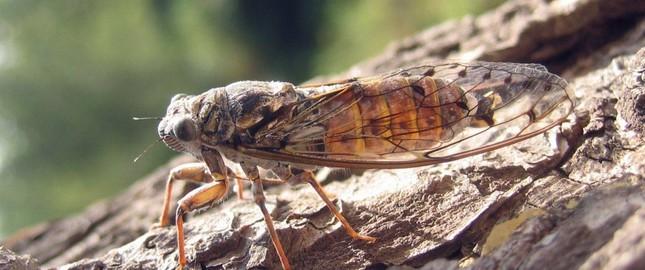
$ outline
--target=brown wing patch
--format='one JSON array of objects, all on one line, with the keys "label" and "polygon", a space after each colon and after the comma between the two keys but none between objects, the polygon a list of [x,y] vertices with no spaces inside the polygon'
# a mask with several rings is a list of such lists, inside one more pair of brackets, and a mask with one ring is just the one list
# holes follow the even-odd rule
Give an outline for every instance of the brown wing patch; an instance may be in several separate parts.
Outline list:
[{"label": "brown wing patch", "polygon": [[538,65],[524,64],[476,62],[467,64],[456,63],[416,66],[369,79],[354,79],[339,83],[298,88],[301,92],[312,93],[310,97],[293,104],[295,114],[267,131],[263,136],[273,136],[281,139],[283,145],[278,148],[253,149],[254,145],[245,145],[246,153],[260,158],[277,159],[314,165],[344,167],[404,167],[419,166],[456,159],[495,149],[539,134],[563,121],[573,108],[574,102],[565,81]]}]

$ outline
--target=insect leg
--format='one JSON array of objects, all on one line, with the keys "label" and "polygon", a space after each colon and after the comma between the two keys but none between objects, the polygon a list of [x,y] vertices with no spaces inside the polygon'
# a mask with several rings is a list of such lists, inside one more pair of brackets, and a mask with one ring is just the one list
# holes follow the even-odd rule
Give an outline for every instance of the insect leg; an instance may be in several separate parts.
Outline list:
[{"label": "insect leg", "polygon": [[237,176],[235,180],[236,184],[237,192],[237,196],[239,200],[243,200],[244,199],[243,195],[243,191],[244,189],[242,179],[238,177]]},{"label": "insect leg", "polygon": [[176,213],[177,239],[179,264],[182,268],[186,263],[184,242],[183,219],[183,215],[191,211],[207,206],[213,202],[220,200],[225,197],[228,192],[228,181],[222,180],[216,180],[191,191],[178,201],[178,207]]},{"label": "insect leg", "polygon": [[212,177],[207,168],[203,163],[187,163],[176,167],[170,171],[166,184],[165,193],[162,211],[159,221],[159,226],[164,227],[169,225],[169,212],[172,193],[172,185],[175,180],[184,180],[202,183],[208,183],[213,181],[213,176],[217,179],[223,179],[223,176],[218,173],[214,173]]},{"label": "insect leg", "polygon": [[[250,182],[251,181],[247,178],[238,176],[238,175],[229,170],[229,175],[233,175],[234,180],[235,178],[236,186],[236,191],[238,200],[244,200],[243,191],[244,193],[244,186],[245,180]],[[279,179],[262,178],[262,182],[265,184],[275,185],[276,184],[282,184],[285,182],[280,179]]]},{"label": "insect leg", "polygon": [[362,240],[370,242],[376,241],[376,238],[360,234],[356,232],[346,219],[337,209],[333,202],[329,198],[320,184],[316,180],[313,172],[309,171],[302,171],[290,177],[289,181],[290,183],[299,182],[305,182],[311,185],[317,193],[334,215],[341,223],[345,230],[348,235],[354,239]]},{"label": "insect leg", "polygon": [[[228,174],[233,172],[224,163],[222,156],[216,151],[205,148],[202,152],[202,156],[206,166],[194,163],[178,167],[170,175],[167,184],[167,192],[166,201],[170,200],[170,192],[173,179],[185,179],[208,184],[206,184],[190,192],[178,201],[178,206],[175,217],[176,221],[178,256],[179,269],[183,269],[186,263],[183,223],[183,215],[193,210],[201,208],[222,199],[227,195],[229,188]],[[162,217],[162,223],[165,218]]]},{"label": "insect leg", "polygon": [[286,183],[286,182],[280,179],[266,178],[265,178],[260,179],[262,180],[263,184],[276,185],[282,184]]},{"label": "insect leg", "polygon": [[[271,178],[261,178],[263,184],[274,185],[275,185],[283,184],[288,183],[281,179]],[[251,182],[251,180],[244,177],[234,176],[232,177],[237,179],[236,180],[244,181],[248,181]]]},{"label": "insect leg", "polygon": [[291,270],[290,264],[287,257],[276,231],[275,230],[272,219],[266,207],[265,202],[265,198],[263,190],[262,180],[259,175],[259,170],[255,165],[251,165],[243,163],[240,164],[245,173],[252,183],[252,187],[251,187],[254,200],[260,209],[263,215],[270,237],[275,248],[277,252],[283,269],[286,270]]}]

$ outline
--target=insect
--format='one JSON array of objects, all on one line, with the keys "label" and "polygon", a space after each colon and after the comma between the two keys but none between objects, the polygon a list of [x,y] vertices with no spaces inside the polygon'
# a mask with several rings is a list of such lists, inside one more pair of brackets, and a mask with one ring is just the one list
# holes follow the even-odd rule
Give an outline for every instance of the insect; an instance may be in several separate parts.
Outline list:
[{"label": "insect", "polygon": [[[181,198],[175,215],[177,232],[178,260],[180,268],[186,265],[183,225],[183,214],[205,207],[223,199],[229,191],[231,177],[239,180],[225,164],[222,156],[238,163],[252,186],[253,199],[261,211],[269,234],[284,270],[291,267],[265,204],[263,181],[278,181],[292,184],[305,183],[311,185],[342,225],[351,238],[372,242],[377,239],[357,232],[336,208],[314,177],[312,170],[321,166],[345,168],[380,169],[409,168],[451,161],[497,149],[540,134],[564,122],[575,105],[572,93],[564,80],[536,64],[474,62],[470,63],[446,63],[409,67],[379,76],[352,79],[326,84],[298,86],[284,82],[242,81],[196,95],[178,94],[172,98],[166,114],[158,126],[158,135],[170,149],[191,154],[202,162],[181,165],[173,170],[168,178],[160,225],[168,226],[172,183],[176,180],[189,180],[204,184]],[[279,179],[261,179],[258,167],[272,171]]]}]

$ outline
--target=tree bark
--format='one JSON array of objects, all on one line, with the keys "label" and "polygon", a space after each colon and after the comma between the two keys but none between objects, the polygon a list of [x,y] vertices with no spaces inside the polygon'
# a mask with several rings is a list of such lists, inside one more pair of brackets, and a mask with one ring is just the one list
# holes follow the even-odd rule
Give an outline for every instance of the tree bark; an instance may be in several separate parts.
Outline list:
[{"label": "tree bark", "polygon": [[[645,269],[645,197],[644,193],[645,155],[643,136],[645,117],[645,2],[613,0],[562,1],[518,0],[509,2],[483,15],[447,22],[390,45],[381,55],[366,61],[333,78],[365,76],[440,59],[461,59],[541,63],[568,80],[575,91],[578,103],[576,112],[561,129],[561,136],[567,140],[567,152],[553,152],[545,135],[489,153],[453,162],[418,169],[368,170],[344,179],[323,181],[324,185],[351,224],[360,232],[378,238],[375,244],[352,241],[309,186],[276,186],[267,189],[267,203],[288,256],[295,269],[411,269],[503,268],[512,269]],[[32,257],[45,267],[68,269],[175,269],[177,260],[175,228],[151,228],[160,213],[165,180],[171,167],[192,160],[188,157],[178,157],[149,175],[115,198],[94,204],[78,215],[26,229],[4,240],[0,253],[0,269],[38,269]],[[185,225],[189,269],[280,269],[280,263],[267,233],[260,213],[252,201],[239,201],[230,195],[228,200],[208,211],[192,216]]]}]

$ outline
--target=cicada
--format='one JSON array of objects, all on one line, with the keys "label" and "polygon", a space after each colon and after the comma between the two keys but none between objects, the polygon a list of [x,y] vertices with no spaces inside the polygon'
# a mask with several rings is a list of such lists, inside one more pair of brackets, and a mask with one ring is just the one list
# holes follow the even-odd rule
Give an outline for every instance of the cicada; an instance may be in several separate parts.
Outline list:
[{"label": "cicada", "polygon": [[[174,180],[190,180],[205,184],[185,195],[179,202],[176,216],[179,267],[186,265],[182,215],[221,200],[228,194],[232,178],[242,179],[226,166],[222,156],[239,164],[247,179],[251,182],[253,198],[263,214],[269,234],[284,269],[291,268],[265,205],[263,182],[276,181],[311,185],[352,238],[372,242],[377,239],[356,232],[334,205],[314,177],[313,170],[321,166],[343,168],[378,169],[409,168],[447,162],[490,151],[536,136],[562,123],[573,110],[574,98],[565,81],[537,64],[475,62],[431,64],[409,67],[378,76],[350,79],[326,84],[298,86],[285,82],[243,81],[195,95],[180,94],[173,97],[158,127],[159,138],[171,149],[192,154],[202,162],[183,165],[173,170],[168,178],[160,226],[167,226],[172,184]],[[264,179],[260,175],[258,167],[271,171],[280,179]]]}]

